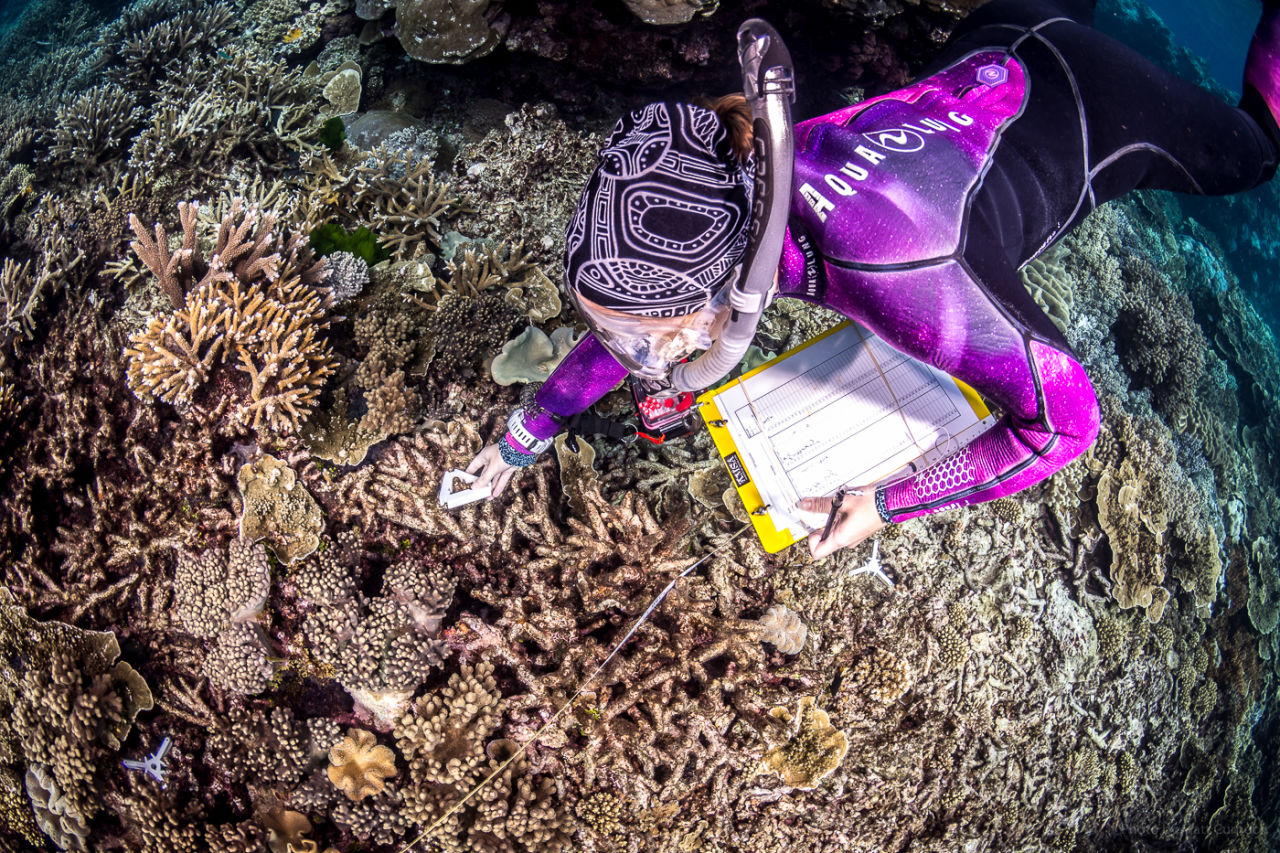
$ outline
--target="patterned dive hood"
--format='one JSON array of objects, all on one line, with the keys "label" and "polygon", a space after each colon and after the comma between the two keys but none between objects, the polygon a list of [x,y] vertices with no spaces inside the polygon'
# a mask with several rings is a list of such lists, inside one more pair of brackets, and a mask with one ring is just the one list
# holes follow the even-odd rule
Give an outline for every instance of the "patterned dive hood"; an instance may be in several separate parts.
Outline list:
[{"label": "patterned dive hood", "polygon": [[599,166],[587,184],[566,232],[566,279],[570,290],[603,307],[638,315],[660,317],[684,316],[700,309],[745,253],[752,192],[752,175],[733,155],[724,129],[713,111],[689,104],[659,102],[632,112],[619,121],[601,152]]}]

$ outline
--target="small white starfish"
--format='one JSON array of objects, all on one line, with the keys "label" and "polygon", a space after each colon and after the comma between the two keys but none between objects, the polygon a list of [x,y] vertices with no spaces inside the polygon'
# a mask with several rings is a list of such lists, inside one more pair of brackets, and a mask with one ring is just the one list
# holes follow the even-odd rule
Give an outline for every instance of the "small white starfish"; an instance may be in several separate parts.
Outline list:
[{"label": "small white starfish", "polygon": [[165,736],[156,751],[141,761],[125,759],[121,762],[126,769],[142,771],[154,778],[163,787],[165,783],[165,774],[167,770],[164,763],[165,757],[171,746],[171,737]]},{"label": "small white starfish", "polygon": [[873,542],[873,552],[870,558],[864,565],[847,570],[847,575],[851,577],[862,574],[870,574],[878,578],[891,588],[895,586],[894,582],[884,571],[878,556],[879,540]]}]

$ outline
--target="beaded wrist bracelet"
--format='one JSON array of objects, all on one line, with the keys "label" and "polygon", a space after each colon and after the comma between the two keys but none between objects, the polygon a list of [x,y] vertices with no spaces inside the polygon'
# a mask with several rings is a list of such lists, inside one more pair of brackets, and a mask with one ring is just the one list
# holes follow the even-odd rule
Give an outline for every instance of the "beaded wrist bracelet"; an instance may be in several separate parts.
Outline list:
[{"label": "beaded wrist bracelet", "polygon": [[878,514],[882,521],[893,524],[893,520],[887,508],[886,497],[886,487],[882,486],[878,486],[875,491],[875,503]]},{"label": "beaded wrist bracelet", "polygon": [[537,459],[536,455],[525,453],[512,446],[505,435],[498,441],[499,452],[504,462],[511,466],[523,468],[532,465]]}]

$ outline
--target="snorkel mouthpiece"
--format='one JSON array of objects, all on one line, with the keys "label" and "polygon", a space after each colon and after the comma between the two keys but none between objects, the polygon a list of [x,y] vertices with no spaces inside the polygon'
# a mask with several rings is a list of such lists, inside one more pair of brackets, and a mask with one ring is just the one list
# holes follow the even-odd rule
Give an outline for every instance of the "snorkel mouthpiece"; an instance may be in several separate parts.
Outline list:
[{"label": "snorkel mouthpiece", "polygon": [[714,385],[739,363],[753,339],[763,311],[770,301],[773,284],[783,247],[790,201],[793,172],[794,140],[791,106],[795,96],[794,73],[790,54],[776,30],[760,18],[746,20],[738,30],[738,50],[745,96],[753,114],[756,177],[748,244],[739,276],[727,285],[731,315],[726,327],[707,351],[694,360],[677,365],[670,373],[671,385],[682,391],[695,391]]}]

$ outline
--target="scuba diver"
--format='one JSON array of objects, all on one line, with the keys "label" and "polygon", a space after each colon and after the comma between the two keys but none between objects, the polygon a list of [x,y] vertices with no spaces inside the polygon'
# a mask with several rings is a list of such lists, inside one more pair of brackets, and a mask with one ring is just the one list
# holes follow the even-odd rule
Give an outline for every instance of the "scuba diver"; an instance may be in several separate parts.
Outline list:
[{"label": "scuba diver", "polygon": [[1017,272],[1104,203],[1139,187],[1221,196],[1270,181],[1280,155],[1280,0],[1267,0],[1247,58],[1242,102],[1235,108],[1092,29],[1094,0],[992,0],[963,21],[931,69],[905,88],[790,126],[790,61],[777,35],[762,21],[748,21],[738,33],[747,93],[710,104],[654,103],[623,116],[611,134],[566,231],[565,284],[590,332],[508,419],[506,435],[479,453],[467,470],[496,497],[518,469],[530,465],[566,422],[631,375],[659,398],[711,386],[738,363],[770,298],[788,296],[824,306],[860,323],[898,350],[961,379],[1003,410],[1002,418],[957,453],[902,479],[852,492],[840,503],[825,495],[802,499],[801,509],[830,515],[827,532],[808,537],[814,558],[857,544],[888,523],[1010,495],[1043,480],[1084,452],[1099,434],[1100,409],[1089,379],[1064,337],[1028,293]]}]

